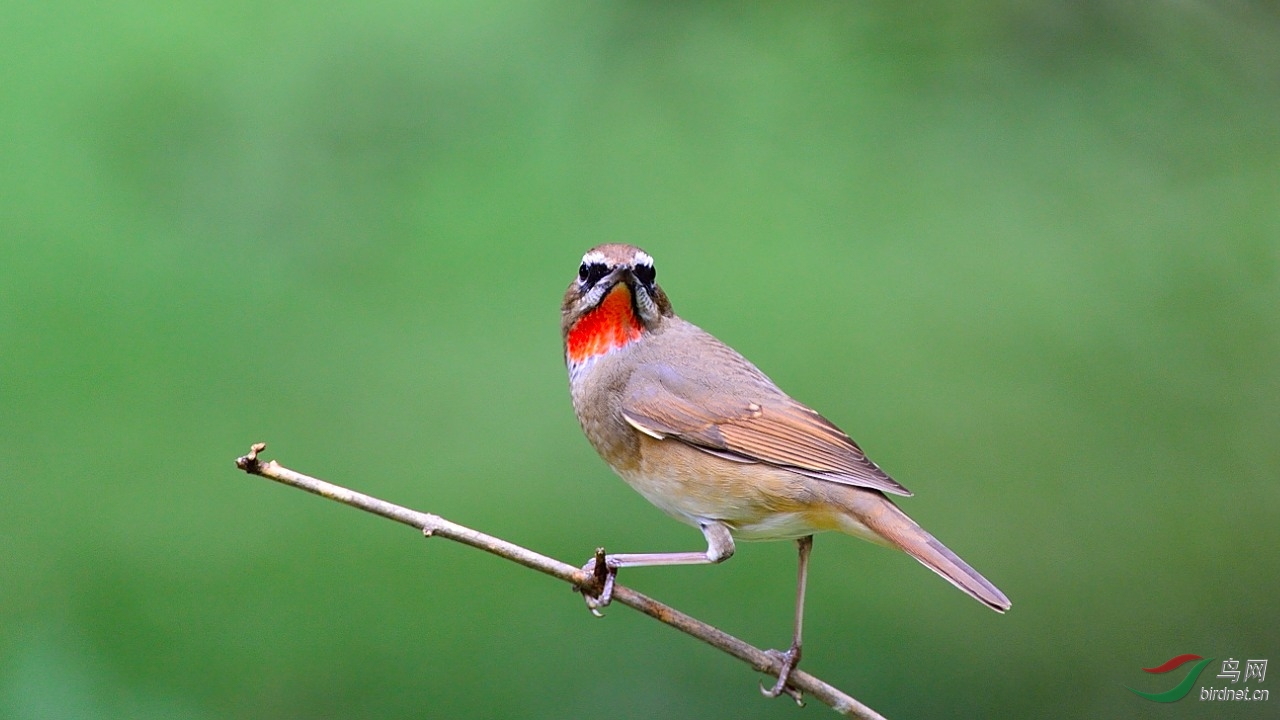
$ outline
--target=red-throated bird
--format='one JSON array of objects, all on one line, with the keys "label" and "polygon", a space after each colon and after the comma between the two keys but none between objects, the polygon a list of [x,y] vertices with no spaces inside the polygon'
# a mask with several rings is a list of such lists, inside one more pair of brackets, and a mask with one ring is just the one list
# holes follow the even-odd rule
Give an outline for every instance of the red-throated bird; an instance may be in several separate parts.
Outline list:
[{"label": "red-throated bird", "polygon": [[793,641],[788,651],[776,654],[782,666],[778,681],[766,695],[790,692],[788,677],[800,659],[804,593],[808,558],[814,533],[834,530],[902,550],[986,606],[1003,613],[1012,605],[1003,593],[905,514],[885,494],[912,494],[877,467],[845,433],[813,410],[788,396],[742,355],[699,328],[675,315],[667,296],[657,284],[653,259],[638,247],[609,243],[587,251],[563,299],[561,325],[574,408],[586,437],[611,468],[646,499],[675,518],[702,530],[709,548],[704,552],[613,554],[606,557],[608,583],[598,597],[587,597],[593,611],[609,602],[613,576],[618,567],[718,563],[734,554],[734,540],[798,540],[799,572]]}]

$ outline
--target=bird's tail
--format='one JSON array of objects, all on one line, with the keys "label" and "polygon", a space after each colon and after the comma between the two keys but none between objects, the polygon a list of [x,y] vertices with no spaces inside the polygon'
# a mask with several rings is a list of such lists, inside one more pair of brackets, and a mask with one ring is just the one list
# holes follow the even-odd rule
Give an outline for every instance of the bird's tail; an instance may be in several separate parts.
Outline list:
[{"label": "bird's tail", "polygon": [[[847,518],[845,532],[901,549],[963,591],[994,610],[1003,613],[1011,607],[1011,602],[1002,592],[948,548],[921,527],[880,492],[861,490]],[[868,537],[867,530],[879,537]]]}]

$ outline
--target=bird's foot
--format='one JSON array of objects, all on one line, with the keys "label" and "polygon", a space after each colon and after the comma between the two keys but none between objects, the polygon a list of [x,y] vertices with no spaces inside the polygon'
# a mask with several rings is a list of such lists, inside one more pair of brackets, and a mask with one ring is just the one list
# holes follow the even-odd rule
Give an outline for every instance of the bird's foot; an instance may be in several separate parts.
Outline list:
[{"label": "bird's foot", "polygon": [[600,610],[611,603],[615,580],[618,568],[608,561],[603,548],[597,548],[595,556],[582,568],[583,572],[594,578],[594,587],[583,587],[579,589],[582,593],[587,606],[591,613],[597,617],[604,617]]},{"label": "bird's foot", "polygon": [[765,652],[780,663],[777,682],[772,688],[766,689],[761,683],[760,690],[767,697],[777,697],[782,694],[786,694],[796,701],[798,705],[803,705],[803,697],[801,691],[790,685],[788,681],[792,672],[799,663],[801,656],[801,648],[799,644],[794,644],[785,652],[772,649]]}]

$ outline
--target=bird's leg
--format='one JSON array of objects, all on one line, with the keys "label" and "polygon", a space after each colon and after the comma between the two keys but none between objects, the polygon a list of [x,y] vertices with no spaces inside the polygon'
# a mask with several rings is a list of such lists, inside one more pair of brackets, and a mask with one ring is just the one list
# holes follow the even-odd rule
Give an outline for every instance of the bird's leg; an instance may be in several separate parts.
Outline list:
[{"label": "bird's leg", "polygon": [[769,654],[779,660],[781,664],[776,684],[770,689],[765,689],[761,684],[761,692],[768,697],[776,697],[784,692],[801,704],[802,700],[800,691],[788,685],[790,675],[800,661],[801,655],[803,617],[808,561],[813,541],[812,535],[797,539],[798,549],[798,577],[795,614],[792,645],[785,653],[770,649]]},{"label": "bird's leg", "polygon": [[617,570],[624,567],[708,564],[720,563],[732,556],[735,549],[734,541],[727,526],[717,521],[706,520],[698,523],[708,543],[706,552],[641,553],[605,555],[602,549],[597,551],[597,555],[582,568],[584,572],[595,577],[600,590],[596,596],[585,590],[583,595],[588,607],[594,615],[601,616],[600,609],[610,604]]}]

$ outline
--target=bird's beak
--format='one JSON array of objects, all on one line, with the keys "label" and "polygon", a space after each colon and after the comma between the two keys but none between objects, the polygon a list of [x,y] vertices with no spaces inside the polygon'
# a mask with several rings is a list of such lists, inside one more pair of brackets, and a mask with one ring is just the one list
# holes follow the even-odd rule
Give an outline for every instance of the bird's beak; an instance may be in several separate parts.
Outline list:
[{"label": "bird's beak", "polygon": [[619,282],[626,282],[629,287],[633,292],[637,284],[637,280],[629,267],[621,266],[615,268],[607,275],[596,284],[611,288]]}]

